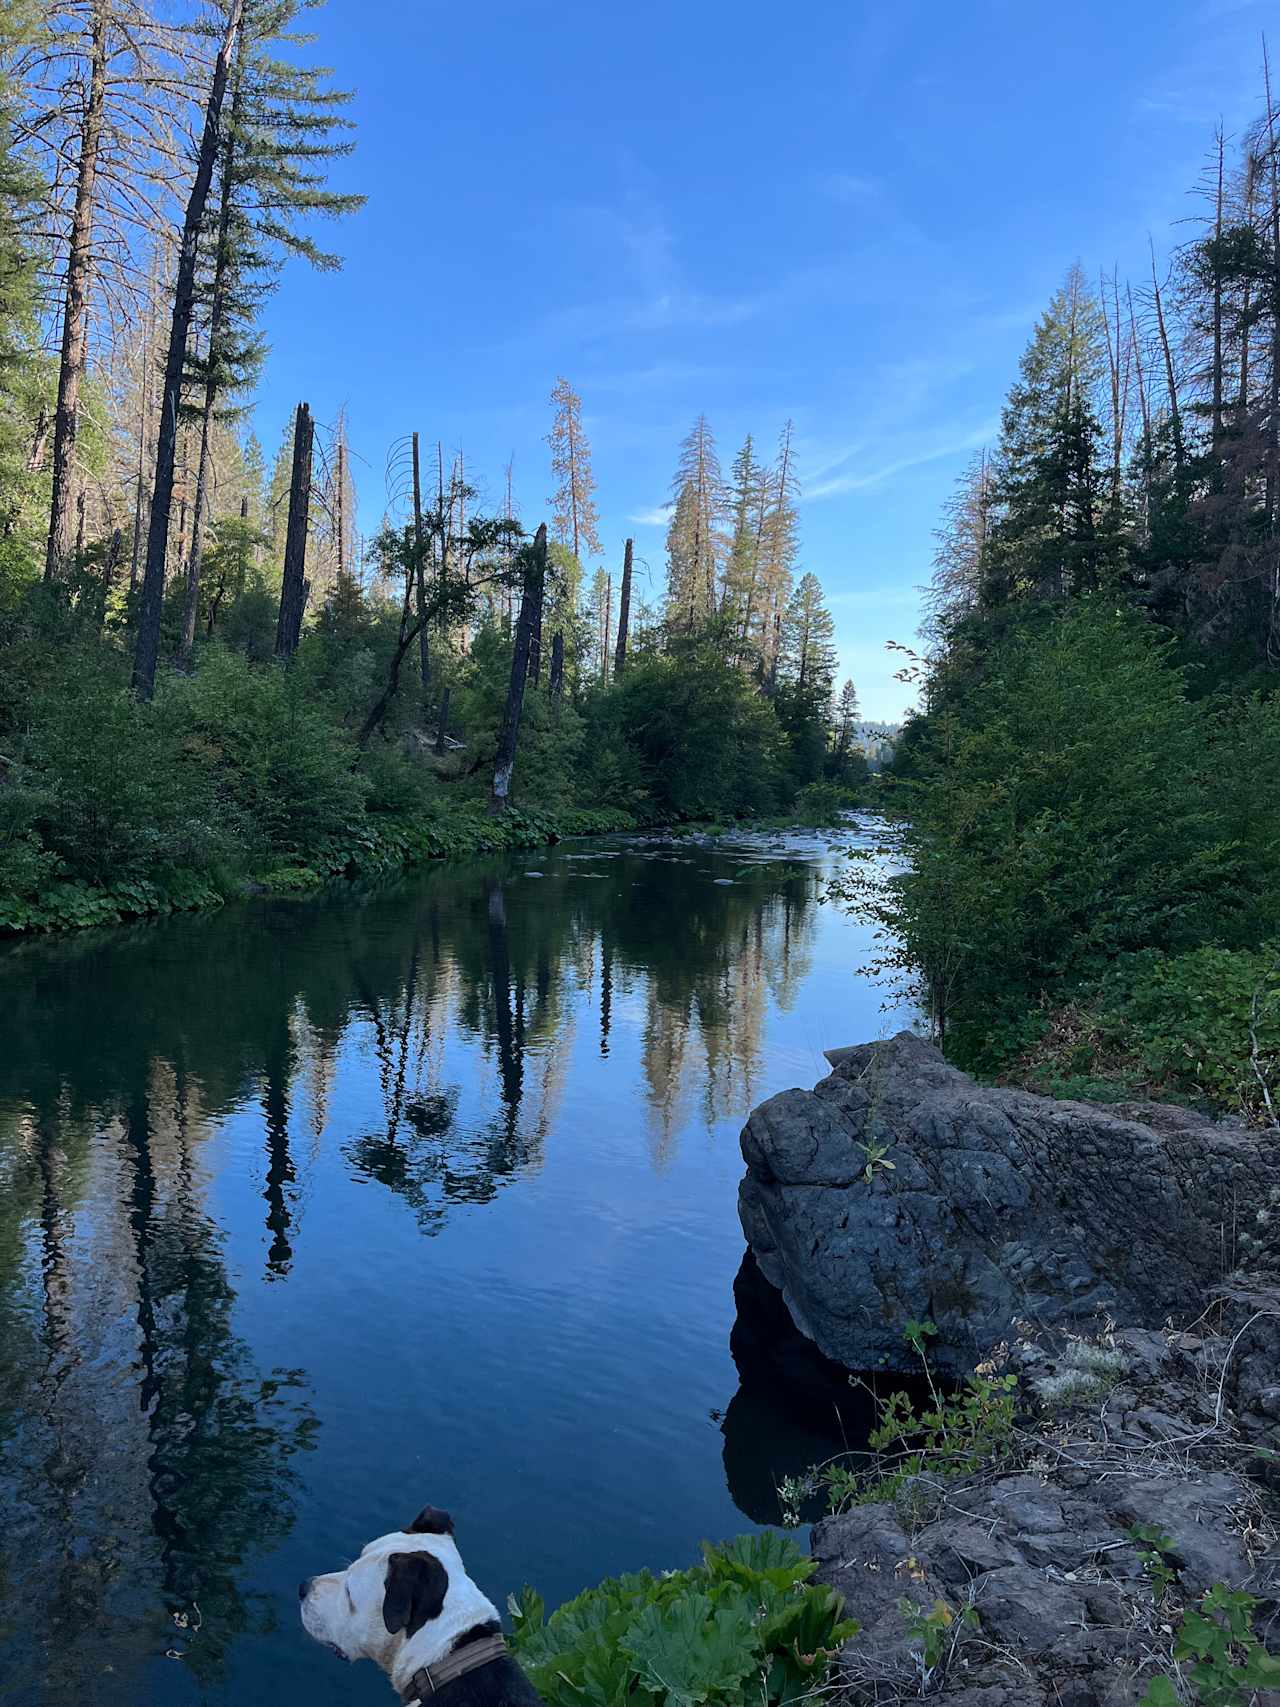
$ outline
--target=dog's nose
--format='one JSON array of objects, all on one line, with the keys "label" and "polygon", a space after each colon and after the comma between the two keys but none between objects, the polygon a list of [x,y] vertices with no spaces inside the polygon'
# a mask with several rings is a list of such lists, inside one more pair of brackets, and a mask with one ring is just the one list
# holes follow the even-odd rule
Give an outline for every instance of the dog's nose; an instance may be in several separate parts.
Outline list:
[{"label": "dog's nose", "polygon": [[298,1592],[299,1600],[303,1601],[306,1599],[314,1579],[308,1578],[300,1581],[298,1587]]}]

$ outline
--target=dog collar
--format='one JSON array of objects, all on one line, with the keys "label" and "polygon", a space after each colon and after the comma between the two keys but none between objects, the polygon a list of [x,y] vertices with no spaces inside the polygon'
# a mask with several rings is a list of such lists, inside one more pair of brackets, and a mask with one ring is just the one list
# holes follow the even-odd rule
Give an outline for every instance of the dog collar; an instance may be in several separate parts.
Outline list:
[{"label": "dog collar", "polygon": [[502,1657],[507,1651],[504,1637],[500,1634],[494,1634],[454,1650],[433,1666],[424,1666],[415,1671],[400,1694],[405,1707],[418,1707],[447,1684]]}]

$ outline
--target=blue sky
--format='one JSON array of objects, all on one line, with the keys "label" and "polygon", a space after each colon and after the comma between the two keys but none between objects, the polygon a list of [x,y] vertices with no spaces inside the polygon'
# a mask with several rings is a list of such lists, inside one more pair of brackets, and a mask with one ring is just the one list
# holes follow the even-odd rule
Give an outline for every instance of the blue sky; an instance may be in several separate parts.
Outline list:
[{"label": "blue sky", "polygon": [[843,671],[856,679],[866,716],[896,719],[910,701],[885,642],[913,640],[941,502],[971,452],[992,437],[1002,398],[1035,319],[1070,263],[1143,272],[1148,230],[1164,252],[1178,239],[1219,114],[1231,134],[1261,108],[1260,35],[1269,8],[1252,0],[968,0],[968,4],[650,0],[650,4],[333,0],[315,15],[316,53],[355,94],[358,147],[334,179],[370,199],[338,232],[344,271],[323,277],[291,264],[267,313],[270,356],[255,423],[270,456],[294,404],[305,397],[322,423],[347,407],[364,528],[375,528],[383,508],[387,445],[411,429],[465,451],[469,474],[499,500],[506,461],[514,453],[516,502],[528,527],[547,513],[549,390],[563,372],[583,396],[609,564],[617,566],[626,533],[661,590],[666,502],[677,445],[699,410],[708,414],[726,468],[747,430],[770,448],[788,416],[796,422],[802,482],[802,566],[820,576],[835,616]]}]

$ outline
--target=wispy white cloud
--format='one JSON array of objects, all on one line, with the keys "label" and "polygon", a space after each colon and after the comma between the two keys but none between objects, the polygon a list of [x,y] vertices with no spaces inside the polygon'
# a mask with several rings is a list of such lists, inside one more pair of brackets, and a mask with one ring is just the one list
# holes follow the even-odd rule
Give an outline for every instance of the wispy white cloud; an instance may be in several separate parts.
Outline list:
[{"label": "wispy white cloud", "polygon": [[803,495],[807,501],[817,501],[847,493],[863,492],[883,486],[899,475],[914,468],[976,449],[990,441],[996,430],[996,422],[991,420],[965,432],[945,437],[941,442],[926,443],[916,448],[906,449],[898,456],[875,467],[855,466],[810,485]]},{"label": "wispy white cloud", "polygon": [[656,505],[642,508],[628,514],[627,520],[638,526],[656,527],[665,526],[669,518],[670,505]]}]

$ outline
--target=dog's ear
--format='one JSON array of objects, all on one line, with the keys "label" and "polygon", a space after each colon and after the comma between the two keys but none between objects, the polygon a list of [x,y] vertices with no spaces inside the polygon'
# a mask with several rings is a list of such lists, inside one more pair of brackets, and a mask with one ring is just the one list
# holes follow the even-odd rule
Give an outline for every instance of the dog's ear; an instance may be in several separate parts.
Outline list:
[{"label": "dog's ear", "polygon": [[410,1638],[427,1622],[439,1616],[444,1605],[449,1583],[447,1570],[432,1554],[425,1552],[393,1553],[389,1560],[384,1593],[383,1618],[387,1631],[393,1635],[403,1631]]},{"label": "dog's ear", "polygon": [[425,1534],[452,1535],[454,1531],[453,1521],[450,1514],[427,1504],[407,1528],[406,1533]]}]

